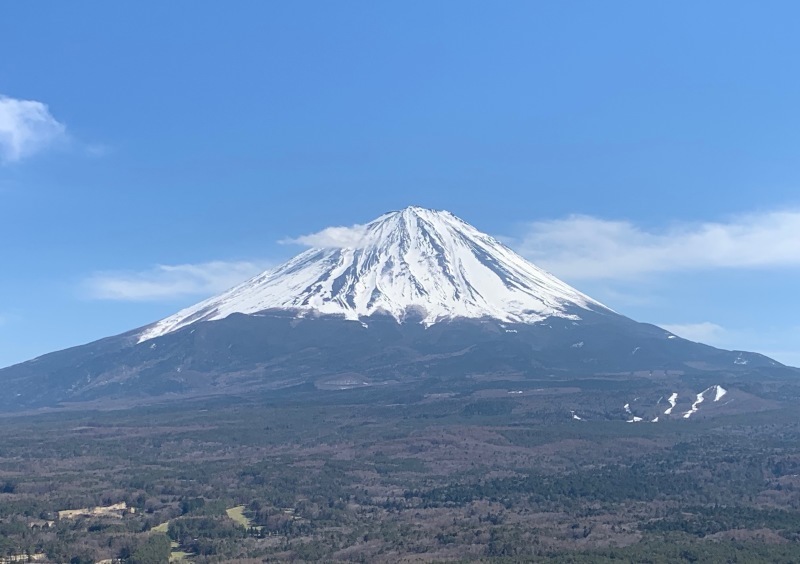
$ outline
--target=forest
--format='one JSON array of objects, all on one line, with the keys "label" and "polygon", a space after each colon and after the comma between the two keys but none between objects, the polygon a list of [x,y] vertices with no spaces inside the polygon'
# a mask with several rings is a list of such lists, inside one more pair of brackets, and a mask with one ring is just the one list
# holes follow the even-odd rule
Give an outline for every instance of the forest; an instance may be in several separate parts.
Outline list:
[{"label": "forest", "polygon": [[393,394],[377,395],[364,392],[314,393],[290,400],[277,393],[249,397],[204,399],[115,410],[64,411],[3,418],[0,442],[0,561],[151,563],[173,561],[208,562],[323,561],[642,562],[800,562],[800,412],[786,407],[687,420],[632,424],[614,416],[620,410],[595,382],[592,413],[608,412],[606,418],[582,422],[571,417],[575,396],[567,385],[548,395],[515,395],[482,390],[444,396],[426,393],[398,404]]}]

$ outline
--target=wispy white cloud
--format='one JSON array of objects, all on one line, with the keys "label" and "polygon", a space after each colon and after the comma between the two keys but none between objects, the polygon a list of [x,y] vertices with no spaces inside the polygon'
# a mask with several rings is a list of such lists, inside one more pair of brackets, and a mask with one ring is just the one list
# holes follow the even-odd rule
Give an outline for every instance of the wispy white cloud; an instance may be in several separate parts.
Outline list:
[{"label": "wispy white cloud", "polygon": [[265,270],[267,266],[264,264],[246,261],[215,261],[198,264],[159,265],[147,270],[135,272],[97,272],[84,281],[83,288],[85,294],[89,299],[128,301],[158,301],[190,296],[209,296],[226,290]]},{"label": "wispy white cloud", "polygon": [[662,230],[650,230],[626,221],[617,221],[582,215],[574,215],[563,219],[535,222],[514,246],[521,254],[559,276],[574,280],[581,279],[627,280],[643,274],[676,271],[746,268],[800,267],[800,211],[789,210],[739,216],[724,222],[710,222],[694,224],[677,224]]},{"label": "wispy white cloud", "polygon": [[727,333],[726,329],[719,325],[711,322],[701,322],[699,323],[677,324],[661,324],[660,327],[683,338],[693,341],[713,345],[722,345],[726,338]]},{"label": "wispy white cloud", "polygon": [[289,238],[279,241],[284,244],[297,244],[317,248],[353,248],[358,247],[362,244],[363,238],[366,232],[366,226],[357,224],[349,227],[341,226],[329,227],[318,232],[293,238]]},{"label": "wispy white cloud", "polygon": [[66,127],[52,116],[47,106],[41,102],[30,100],[22,100],[0,95],[0,162],[5,163],[15,162],[33,155],[66,136]]}]

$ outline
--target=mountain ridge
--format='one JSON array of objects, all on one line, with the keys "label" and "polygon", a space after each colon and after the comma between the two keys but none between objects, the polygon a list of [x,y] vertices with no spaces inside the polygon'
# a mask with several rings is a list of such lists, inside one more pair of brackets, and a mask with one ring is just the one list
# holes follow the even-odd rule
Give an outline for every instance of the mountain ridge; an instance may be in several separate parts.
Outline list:
[{"label": "mountain ridge", "polygon": [[[419,402],[428,397],[470,396],[490,386],[513,386],[513,390],[548,388],[561,381],[560,389],[596,393],[599,384],[609,404],[623,406],[632,391],[656,405],[661,396],[720,386],[729,391],[737,409],[770,404],[788,393],[800,373],[758,353],[727,351],[683,339],[658,326],[637,322],[606,307],[530,263],[500,243],[447,212],[410,208],[384,215],[363,227],[363,238],[350,247],[315,248],[232,289],[153,324],[73,348],[55,352],[0,370],[0,413],[69,406],[123,405],[222,395],[280,394],[288,398],[360,389],[365,394],[396,394]],[[612,419],[620,414],[612,410],[602,412]]]}]

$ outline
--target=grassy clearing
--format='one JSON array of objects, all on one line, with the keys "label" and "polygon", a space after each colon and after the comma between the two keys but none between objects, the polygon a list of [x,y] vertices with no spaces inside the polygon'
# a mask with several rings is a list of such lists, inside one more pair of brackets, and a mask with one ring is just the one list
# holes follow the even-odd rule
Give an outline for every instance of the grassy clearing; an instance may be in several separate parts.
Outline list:
[{"label": "grassy clearing", "polygon": [[151,532],[158,533],[162,533],[166,534],[168,533],[169,521],[163,523],[152,528],[151,527]]},{"label": "grassy clearing", "polygon": [[169,562],[188,562],[188,557],[192,555],[183,551],[175,551],[170,554]]},{"label": "grassy clearing", "polygon": [[226,509],[226,513],[228,517],[238,524],[247,528],[251,528],[251,521],[243,514],[245,506],[237,506],[232,508]]}]

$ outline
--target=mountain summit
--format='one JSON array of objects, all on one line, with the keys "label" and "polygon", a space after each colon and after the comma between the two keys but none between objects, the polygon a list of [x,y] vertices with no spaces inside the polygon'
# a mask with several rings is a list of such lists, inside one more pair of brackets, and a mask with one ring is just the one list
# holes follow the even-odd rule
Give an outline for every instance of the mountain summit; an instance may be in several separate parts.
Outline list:
[{"label": "mountain summit", "polygon": [[490,318],[507,322],[534,323],[550,317],[579,318],[575,311],[607,308],[532,264],[495,239],[483,233],[449,212],[409,207],[400,211],[389,212],[365,225],[354,228],[355,236],[350,246],[310,249],[277,268],[265,272],[222,294],[183,310],[145,329],[140,336],[140,342],[164,335],[195,322],[222,319],[234,313],[253,314],[270,308],[328,315],[341,315],[352,321],[377,314],[388,314],[401,323],[411,314],[427,325],[454,318]]}]

